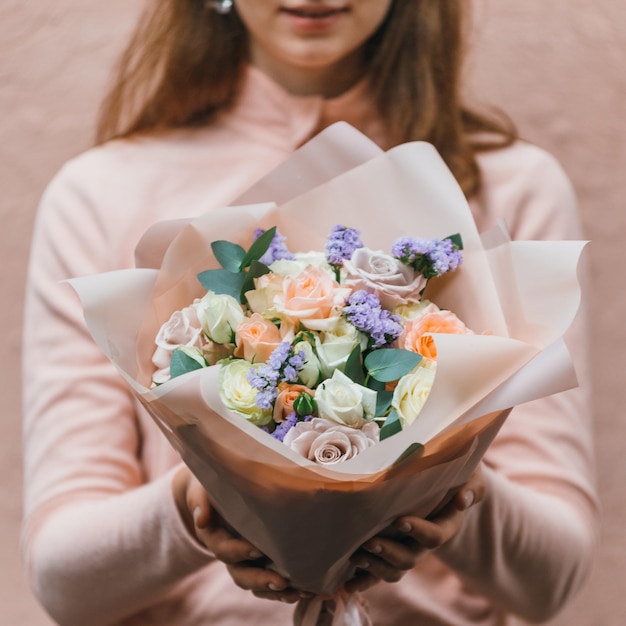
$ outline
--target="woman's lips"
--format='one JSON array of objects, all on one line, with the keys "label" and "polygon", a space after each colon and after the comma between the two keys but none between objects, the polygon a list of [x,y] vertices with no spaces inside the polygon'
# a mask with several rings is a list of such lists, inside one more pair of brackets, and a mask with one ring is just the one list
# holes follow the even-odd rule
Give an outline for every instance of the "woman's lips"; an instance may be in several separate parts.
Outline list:
[{"label": "woman's lips", "polygon": [[326,5],[303,5],[295,7],[287,7],[280,9],[290,20],[295,27],[307,30],[323,30],[335,24],[348,9],[344,7],[338,8]]}]

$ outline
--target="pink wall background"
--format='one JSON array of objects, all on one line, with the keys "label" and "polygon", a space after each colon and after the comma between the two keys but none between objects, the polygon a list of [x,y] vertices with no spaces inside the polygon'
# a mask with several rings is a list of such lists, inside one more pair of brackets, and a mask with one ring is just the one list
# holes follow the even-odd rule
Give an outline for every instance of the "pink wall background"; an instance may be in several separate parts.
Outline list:
[{"label": "pink wall background", "polygon": [[[624,109],[626,98],[626,4],[621,0],[481,0],[477,3],[475,43],[469,68],[475,99],[501,106],[511,114],[524,136],[553,152],[560,160],[577,188],[588,237],[594,242],[590,250],[592,277],[591,293],[594,401],[597,429],[598,477],[604,510],[603,532],[596,568],[586,589],[552,626],[620,626],[626,623],[623,568],[626,563],[626,462],[625,373],[626,329],[623,319],[626,308],[626,244],[626,128]],[[0,233],[2,301],[0,327],[5,329],[0,366],[3,396],[0,428],[0,624],[39,626],[51,624],[33,600],[24,581],[17,550],[20,504],[20,325],[25,269],[35,208],[44,187],[63,162],[89,146],[95,113],[112,61],[125,40],[141,4],[124,0],[57,0],[53,3],[1,0],[0,11]]]}]

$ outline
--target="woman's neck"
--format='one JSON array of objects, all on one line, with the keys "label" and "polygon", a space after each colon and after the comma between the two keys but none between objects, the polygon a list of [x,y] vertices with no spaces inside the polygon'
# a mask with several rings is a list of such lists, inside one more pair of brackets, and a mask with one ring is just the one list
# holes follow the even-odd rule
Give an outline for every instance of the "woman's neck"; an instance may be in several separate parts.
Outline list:
[{"label": "woman's neck", "polygon": [[363,56],[359,53],[343,58],[335,64],[323,66],[297,67],[276,63],[258,50],[252,56],[251,63],[288,92],[298,96],[306,96],[317,95],[326,98],[337,97],[352,87],[362,78],[364,71]]}]

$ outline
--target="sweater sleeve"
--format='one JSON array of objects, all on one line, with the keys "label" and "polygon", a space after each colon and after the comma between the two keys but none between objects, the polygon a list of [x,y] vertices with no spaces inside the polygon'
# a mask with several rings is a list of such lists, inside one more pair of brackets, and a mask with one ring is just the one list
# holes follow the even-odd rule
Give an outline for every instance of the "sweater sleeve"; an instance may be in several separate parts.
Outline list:
[{"label": "sweater sleeve", "polygon": [[[598,509],[595,486],[591,412],[589,404],[589,384],[584,297],[575,321],[565,337],[573,359],[580,387],[515,408],[484,458],[483,469],[487,490],[485,501],[469,510],[462,532],[438,551],[438,556],[464,579],[469,587],[493,600],[496,604],[534,623],[546,620],[560,610],[584,582],[591,568],[597,539]],[[489,154],[483,158],[485,189],[478,212],[488,221],[505,220],[514,239],[580,239],[581,231],[573,189],[563,171],[552,157],[534,147],[519,145],[501,153]],[[583,266],[580,279],[585,283]]]},{"label": "sweater sleeve", "polygon": [[149,606],[158,596],[212,559],[187,532],[172,499],[171,472],[147,484],[140,459],[142,442],[134,402],[122,378],[94,344],[84,324],[78,300],[72,289],[61,281],[71,277],[115,269],[118,261],[114,252],[119,236],[120,220],[107,214],[107,221],[99,219],[93,198],[84,192],[83,178],[91,174],[82,166],[70,165],[51,183],[42,200],[35,227],[28,278],[23,340],[25,512],[22,533],[22,550],[27,572],[37,597],[55,620],[62,625],[107,625]]}]

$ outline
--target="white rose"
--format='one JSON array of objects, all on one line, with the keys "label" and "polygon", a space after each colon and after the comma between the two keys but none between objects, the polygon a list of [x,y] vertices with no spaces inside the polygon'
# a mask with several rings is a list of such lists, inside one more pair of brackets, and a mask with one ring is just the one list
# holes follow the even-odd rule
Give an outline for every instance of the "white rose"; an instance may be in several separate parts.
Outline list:
[{"label": "white rose", "polygon": [[201,349],[203,344],[202,339],[202,328],[196,312],[196,304],[174,312],[168,321],[163,324],[157,334],[155,341],[157,347],[151,360],[157,369],[153,377],[154,382],[158,384],[165,382],[170,379],[170,364],[173,351],[182,346],[191,346]]},{"label": "white rose", "polygon": [[238,358],[222,366],[219,373],[218,381],[220,398],[226,407],[247,419],[254,424],[261,426],[268,424],[272,418],[272,409],[262,409],[255,404],[258,390],[251,386],[247,379],[248,372],[256,366]]},{"label": "white rose", "polygon": [[280,259],[272,263],[269,267],[272,272],[285,276],[289,275],[294,276],[299,274],[304,271],[307,267],[311,266],[321,268],[327,270],[330,275],[334,277],[334,271],[327,262],[324,253],[315,251],[304,253],[295,253],[293,259]]},{"label": "white rose", "polygon": [[298,380],[307,387],[312,389],[318,384],[321,374],[321,364],[312,347],[307,341],[300,341],[295,344],[294,349],[295,352],[304,351],[305,355],[305,362],[298,374]]},{"label": "white rose", "polygon": [[398,306],[393,310],[393,314],[397,315],[405,320],[408,320],[416,318],[428,313],[434,309],[438,309],[439,308],[428,300],[423,300],[419,302],[412,302]]},{"label": "white rose", "polygon": [[342,318],[333,330],[315,336],[315,346],[324,377],[329,378],[337,368],[343,371],[349,356],[353,349],[358,345],[362,351],[366,349],[368,339],[366,335],[357,330],[354,326]]},{"label": "white rose", "polygon": [[431,390],[435,377],[436,367],[434,362],[423,358],[423,361],[410,373],[400,378],[394,392],[392,400],[392,406],[398,414],[402,429],[406,428],[412,424],[423,407]]},{"label": "white rose", "polygon": [[362,451],[378,443],[379,439],[379,426],[373,422],[365,424],[361,430],[356,429],[337,424],[320,418],[314,418],[308,422],[299,422],[285,434],[284,443],[302,456],[320,464],[332,464],[347,460],[352,458]]},{"label": "white rose", "polygon": [[315,391],[315,399],[317,403],[319,417],[327,419],[354,428],[360,428],[368,421],[375,417],[376,400],[377,396],[376,392],[355,383],[340,370],[334,370],[333,377],[322,382]]},{"label": "white rose", "polygon": [[234,341],[234,334],[238,326],[244,320],[244,314],[241,305],[236,299],[229,295],[223,294],[216,294],[210,291],[197,303],[197,314],[203,329],[208,338],[214,342],[220,344],[230,343]]},{"label": "white rose", "polygon": [[353,291],[363,289],[378,296],[383,308],[390,310],[400,305],[412,301],[418,301],[421,292],[428,283],[423,276],[393,257],[380,251],[373,251],[367,248],[358,248],[352,255],[351,259],[344,261],[343,268],[346,273],[346,279],[341,283],[351,287]]}]

